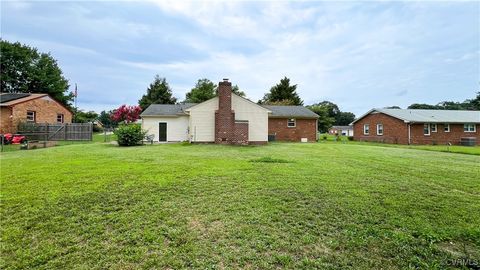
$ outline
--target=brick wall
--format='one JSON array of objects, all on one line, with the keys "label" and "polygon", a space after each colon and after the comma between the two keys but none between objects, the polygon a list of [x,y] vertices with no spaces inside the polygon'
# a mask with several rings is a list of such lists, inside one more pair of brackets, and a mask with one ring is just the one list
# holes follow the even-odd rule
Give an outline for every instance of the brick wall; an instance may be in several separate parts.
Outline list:
[{"label": "brick wall", "polygon": [[244,145],[248,145],[249,143],[248,137],[249,129],[249,125],[248,121],[243,121],[241,122],[235,122],[235,126],[233,139],[233,143],[235,144]]},{"label": "brick wall", "polygon": [[26,122],[27,115],[27,111],[35,111],[36,117],[36,123],[57,123],[57,114],[64,114],[64,123],[72,123],[72,113],[54,100],[48,97],[44,97],[31,100],[17,104],[12,107],[12,128],[13,132],[15,132],[19,123]]},{"label": "brick wall", "polygon": [[12,115],[11,108],[7,107],[1,107],[0,116],[0,134],[9,133],[13,133],[14,131],[12,127],[12,119],[10,116]]},{"label": "brick wall", "polygon": [[445,144],[450,143],[454,145],[460,144],[461,138],[464,137],[476,137],[477,141],[477,145],[480,145],[480,125],[476,124],[476,132],[464,132],[464,124],[450,124],[450,132],[444,132],[444,124],[437,124],[437,131],[435,132],[430,131],[430,135],[424,135],[424,124],[411,124],[411,134],[412,144]]},{"label": "brick wall", "polygon": [[235,121],[235,114],[232,108],[232,91],[231,82],[225,80],[219,83],[218,91],[219,103],[219,107],[215,114],[215,143],[222,144],[236,144],[245,145],[249,143],[248,138],[248,121]]},{"label": "brick wall", "polygon": [[[354,123],[354,140],[359,141],[368,141],[389,143],[408,144],[408,131],[407,124],[402,120],[386,115],[382,113],[374,113],[366,116],[358,121]],[[383,135],[377,135],[377,124],[383,124]],[[369,135],[364,135],[364,125],[369,123],[370,130]]]},{"label": "brick wall", "polygon": [[307,138],[309,142],[316,142],[317,124],[317,119],[296,119],[296,127],[288,127],[287,124],[288,118],[269,118],[268,129],[269,135],[275,135],[277,141],[301,141],[301,138]]},{"label": "brick wall", "polygon": [[[389,143],[408,144],[408,124],[402,120],[380,113],[374,113],[366,116],[355,123],[354,124],[354,139],[357,141],[368,141]],[[449,143],[454,144],[460,144],[460,139],[463,137],[477,137],[477,144],[480,144],[480,125],[476,125],[476,133],[464,132],[463,124],[450,124],[450,132],[444,132],[444,124],[437,124],[437,132],[430,132],[430,135],[424,135],[423,124],[410,124],[411,144],[445,144]],[[383,124],[383,135],[377,135],[377,124]],[[364,135],[364,124],[370,124],[370,130],[369,135]]]}]

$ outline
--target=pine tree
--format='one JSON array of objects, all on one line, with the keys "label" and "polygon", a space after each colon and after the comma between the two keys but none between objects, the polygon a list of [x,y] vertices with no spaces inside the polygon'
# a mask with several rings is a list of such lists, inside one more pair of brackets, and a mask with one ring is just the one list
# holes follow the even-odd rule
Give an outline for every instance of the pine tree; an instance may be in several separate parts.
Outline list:
[{"label": "pine tree", "polygon": [[152,104],[176,104],[176,98],[172,96],[172,91],[167,83],[165,78],[163,78],[158,75],[156,75],[153,82],[149,86],[147,89],[147,94],[143,95],[139,102],[140,107],[144,110]]},{"label": "pine tree", "polygon": [[259,101],[260,104],[276,104],[299,105],[303,105],[303,102],[298,95],[296,91],[297,85],[290,85],[290,78],[285,77],[279,81],[281,82],[271,88],[269,93],[265,94],[262,100]]}]

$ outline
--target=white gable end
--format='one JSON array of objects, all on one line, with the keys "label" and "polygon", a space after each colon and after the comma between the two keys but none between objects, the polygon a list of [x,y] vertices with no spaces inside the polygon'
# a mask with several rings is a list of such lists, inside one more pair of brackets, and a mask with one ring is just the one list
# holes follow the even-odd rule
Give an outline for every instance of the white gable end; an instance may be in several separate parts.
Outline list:
[{"label": "white gable end", "polygon": [[215,111],[218,110],[218,97],[216,97],[199,104],[192,107],[186,110],[190,115],[189,124],[190,136],[192,141],[197,142],[213,142],[215,139]]},{"label": "white gable end", "polygon": [[232,108],[235,113],[235,120],[248,120],[249,126],[249,141],[268,141],[268,114],[269,110],[262,107],[254,103],[236,95],[232,93]]}]

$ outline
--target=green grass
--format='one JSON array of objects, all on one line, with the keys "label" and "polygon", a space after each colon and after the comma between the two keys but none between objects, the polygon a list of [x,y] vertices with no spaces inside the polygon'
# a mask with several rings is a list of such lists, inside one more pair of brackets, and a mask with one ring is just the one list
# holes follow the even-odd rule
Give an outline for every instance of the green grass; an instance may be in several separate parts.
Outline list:
[{"label": "green grass", "polygon": [[[340,136],[340,140],[336,142],[335,136],[328,134],[320,134],[319,137],[320,138],[319,143],[338,143],[336,144],[344,143],[353,144],[368,145],[384,147],[409,148],[407,149],[419,149],[423,150],[445,152],[456,153],[476,155],[480,155],[480,146],[473,146],[475,147],[468,146],[464,146],[454,145],[450,146],[446,145],[411,145],[391,144],[371,142],[367,142],[349,141],[346,136]],[[326,139],[323,137],[326,136]]]},{"label": "green grass", "polygon": [[[57,146],[62,146],[76,144],[99,143],[102,143],[115,141],[116,139],[115,135],[112,134],[104,135],[104,133],[94,133],[92,137],[92,141],[57,141]],[[3,148],[2,152],[6,152],[17,151],[21,150],[21,145],[19,144],[11,144],[9,145],[4,145]]]},{"label": "green grass", "polygon": [[258,147],[242,147],[171,144],[122,148],[109,144],[91,143],[24,151],[7,152],[1,154],[1,242],[0,269],[107,269],[179,269],[183,268],[206,269],[275,269],[279,268],[302,269],[447,269],[456,258],[479,264],[480,255],[480,156],[455,154],[412,149],[341,143],[294,144],[280,143]]}]

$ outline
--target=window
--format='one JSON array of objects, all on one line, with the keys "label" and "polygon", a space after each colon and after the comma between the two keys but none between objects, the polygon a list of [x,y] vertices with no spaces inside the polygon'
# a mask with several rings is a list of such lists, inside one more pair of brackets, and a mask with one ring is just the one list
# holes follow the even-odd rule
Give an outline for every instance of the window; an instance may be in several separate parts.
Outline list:
[{"label": "window", "polygon": [[295,127],[296,125],[296,119],[288,119],[287,124],[288,127]]},{"label": "window", "polygon": [[364,127],[364,135],[369,135],[369,124],[365,124]]},{"label": "window", "polygon": [[57,114],[57,123],[64,123],[64,115],[62,114]]},{"label": "window", "polygon": [[383,135],[383,124],[377,124],[377,135]]},{"label": "window", "polygon": [[431,132],[437,132],[437,124],[431,124],[430,129],[431,127]]},{"label": "window", "polygon": [[448,124],[444,124],[444,132],[450,132],[450,125]]},{"label": "window", "polygon": [[430,125],[428,124],[424,124],[424,135],[430,135]]},{"label": "window", "polygon": [[35,122],[36,120],[36,112],[34,111],[27,111],[27,116],[26,121],[29,122]]},{"label": "window", "polygon": [[474,124],[464,124],[464,132],[476,132],[476,125]]}]

